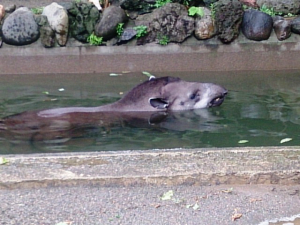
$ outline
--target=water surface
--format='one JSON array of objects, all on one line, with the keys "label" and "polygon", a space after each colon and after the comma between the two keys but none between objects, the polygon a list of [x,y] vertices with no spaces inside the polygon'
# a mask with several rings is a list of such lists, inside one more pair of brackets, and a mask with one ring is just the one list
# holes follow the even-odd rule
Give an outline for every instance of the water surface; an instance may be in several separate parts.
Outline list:
[{"label": "water surface", "polygon": [[[0,138],[0,154],[75,151],[102,151],[113,150],[179,148],[225,147],[248,146],[278,146],[283,145],[300,146],[300,71],[253,71],[249,72],[212,72],[160,73],[154,75],[159,76],[172,75],[189,81],[210,82],[218,83],[228,89],[229,93],[221,107],[176,113],[159,123],[152,126],[141,126],[123,125],[108,127],[95,127],[85,130],[84,136],[70,139],[66,142],[60,141],[54,142],[26,140],[28,141],[9,140],[5,138]],[[125,73],[119,76],[110,76],[108,72],[104,74],[88,74],[10,75],[4,75],[0,77],[0,118],[29,110],[73,106],[96,106],[116,101],[125,93],[137,84],[148,78],[141,73]],[[291,141],[280,143],[283,139]]]}]

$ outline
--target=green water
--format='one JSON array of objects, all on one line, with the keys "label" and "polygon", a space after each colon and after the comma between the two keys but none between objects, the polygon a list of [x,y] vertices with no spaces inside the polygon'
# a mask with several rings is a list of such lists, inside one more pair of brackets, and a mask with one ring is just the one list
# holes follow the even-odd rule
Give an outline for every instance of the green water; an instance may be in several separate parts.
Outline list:
[{"label": "green water", "polygon": [[[176,113],[159,124],[147,127],[131,126],[115,126],[104,129],[100,127],[95,127],[85,130],[83,137],[73,138],[66,142],[40,142],[0,139],[0,154],[78,151],[100,151],[115,150],[179,148],[227,147],[246,146],[300,146],[300,71],[253,71],[251,72],[215,72],[157,73],[156,76],[163,76],[167,75],[178,76],[186,80],[204,82],[215,82],[225,87],[230,91],[224,103],[219,107],[194,111]],[[0,116],[3,117],[29,110],[73,106],[95,106],[114,102],[135,85],[148,78],[141,73],[128,73],[118,76],[110,76],[108,72],[104,74],[58,75],[5,75],[0,77]],[[290,141],[283,143],[279,143],[287,137]],[[241,145],[240,141],[246,142]]]}]

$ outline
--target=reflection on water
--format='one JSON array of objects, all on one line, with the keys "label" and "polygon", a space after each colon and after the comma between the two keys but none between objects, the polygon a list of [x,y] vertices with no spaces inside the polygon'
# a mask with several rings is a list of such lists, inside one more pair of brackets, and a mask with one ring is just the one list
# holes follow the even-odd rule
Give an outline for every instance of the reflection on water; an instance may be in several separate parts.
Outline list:
[{"label": "reflection on water", "polygon": [[[39,141],[32,138],[19,138],[26,136],[21,133],[16,136],[0,135],[1,148],[0,153],[21,153],[65,151],[98,151],[136,149],[179,148],[222,147],[247,146],[278,146],[283,138],[291,138],[292,140],[283,145],[300,145],[300,72],[296,71],[288,72],[251,72],[229,73],[185,73],[157,74],[157,76],[171,75],[180,77],[186,80],[204,82],[215,82],[227,88],[229,93],[221,107],[191,111],[172,113],[165,115],[146,115],[139,118],[134,117],[120,122],[102,126],[94,122],[87,125],[78,127],[56,139],[43,139]],[[0,81],[0,116],[3,117],[29,110],[70,106],[96,106],[116,101],[120,97],[120,93],[129,91],[133,86],[148,78],[140,74],[126,74],[116,77],[111,77],[107,74],[91,74],[89,75],[34,75],[16,76],[1,76]],[[248,140],[246,144],[239,144],[239,140]],[[65,91],[59,91],[62,87]]]}]

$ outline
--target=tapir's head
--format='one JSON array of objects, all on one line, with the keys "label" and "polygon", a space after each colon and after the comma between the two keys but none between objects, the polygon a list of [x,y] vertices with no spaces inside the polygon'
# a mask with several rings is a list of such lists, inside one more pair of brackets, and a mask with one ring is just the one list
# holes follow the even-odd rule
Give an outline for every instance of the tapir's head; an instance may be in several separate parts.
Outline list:
[{"label": "tapir's head", "polygon": [[160,78],[151,78],[147,81],[133,88],[120,102],[123,106],[127,108],[126,110],[130,110],[130,107],[135,108],[131,110],[144,111],[158,111],[169,110],[173,111],[180,110],[189,110],[194,109],[207,108],[221,105],[222,104],[227,93],[227,90],[220,86],[215,84],[209,83],[187,82],[175,77],[162,77]]}]

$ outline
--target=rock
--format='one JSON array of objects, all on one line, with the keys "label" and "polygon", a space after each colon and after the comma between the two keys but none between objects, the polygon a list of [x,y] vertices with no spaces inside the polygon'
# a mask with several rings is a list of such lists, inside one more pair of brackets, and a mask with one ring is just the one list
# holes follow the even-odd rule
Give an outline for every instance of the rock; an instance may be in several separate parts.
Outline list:
[{"label": "rock", "polygon": [[219,33],[218,38],[224,43],[228,43],[232,42],[235,38],[237,38],[239,34],[239,30],[242,20],[244,11],[243,10],[242,4],[237,0],[220,0],[214,4],[215,12],[215,20],[217,25],[217,29]]},{"label": "rock", "polygon": [[136,30],[131,27],[132,28],[128,28],[124,29],[124,30],[118,41],[118,44],[126,43],[128,41],[132,39],[136,36],[137,32]]},{"label": "rock", "polygon": [[39,37],[39,31],[37,23],[35,22],[34,15],[27,7],[21,7],[8,16],[4,21],[2,28],[3,41],[8,44],[15,45],[23,45],[30,44],[36,41]]},{"label": "rock", "polygon": [[195,25],[195,37],[201,40],[208,39],[212,37],[216,34],[216,28],[213,18],[212,20],[211,12],[208,8],[204,8],[204,16],[202,17],[196,18]]},{"label": "rock", "polygon": [[291,21],[286,20],[282,17],[280,17],[274,21],[273,26],[274,30],[278,40],[281,41],[282,41],[290,37],[291,35]]},{"label": "rock", "polygon": [[176,42],[181,43],[194,32],[194,18],[188,16],[187,9],[183,5],[176,3],[169,3],[159,8],[155,9],[152,13],[138,16],[135,22],[136,26],[140,26],[143,25],[148,27],[148,31],[147,35],[143,37],[138,39],[138,44],[143,44],[152,42],[156,41],[162,37],[166,37],[171,42]]},{"label": "rock", "polygon": [[291,23],[291,29],[293,33],[300,34],[300,17],[296,17],[298,18],[293,19]]},{"label": "rock", "polygon": [[54,2],[43,9],[43,11],[42,15],[44,15],[47,17],[50,27],[55,31],[55,35],[57,42],[60,46],[65,46],[67,42],[69,24],[68,21],[68,15],[66,10],[60,5]]},{"label": "rock", "polygon": [[[151,8],[152,8],[151,4],[148,4],[152,2],[141,0],[120,0],[120,6],[125,10],[131,11],[135,11],[139,14],[142,14],[151,12]],[[155,4],[155,1],[152,3]]]},{"label": "rock", "polygon": [[112,5],[104,10],[102,18],[95,28],[95,34],[99,37],[103,37],[103,40],[108,40],[116,36],[116,29],[118,24],[121,23],[125,23],[128,19],[124,10],[121,8],[117,6]]},{"label": "rock", "polygon": [[243,18],[242,27],[242,31],[246,38],[257,41],[267,40],[269,38],[272,31],[273,25],[273,21],[271,16],[265,13],[261,12],[257,10],[250,9],[245,12]]},{"label": "rock", "polygon": [[86,42],[89,35],[93,33],[95,26],[98,21],[100,17],[100,14],[98,9],[91,3],[85,0],[82,0],[78,2],[73,2],[73,6],[70,10],[69,8],[70,16],[69,15],[70,23],[70,32],[71,36],[75,38],[77,40],[85,43]]},{"label": "rock", "polygon": [[55,45],[55,32],[51,27],[46,16],[44,15],[40,15],[36,17],[37,24],[40,26],[40,37],[41,43],[44,47],[48,48],[56,46]]},{"label": "rock", "polygon": [[16,9],[16,5],[14,4],[12,4],[6,7],[5,8],[6,13],[11,13],[15,11]]},{"label": "rock", "polygon": [[300,10],[300,1],[298,0],[257,0],[257,4],[260,8],[261,7],[264,5],[268,8],[273,8],[275,13],[283,13],[283,15],[285,15],[289,13],[294,14],[298,14]]},{"label": "rock", "polygon": [[3,5],[0,5],[0,25],[1,23],[1,22],[5,15],[5,10]]}]

